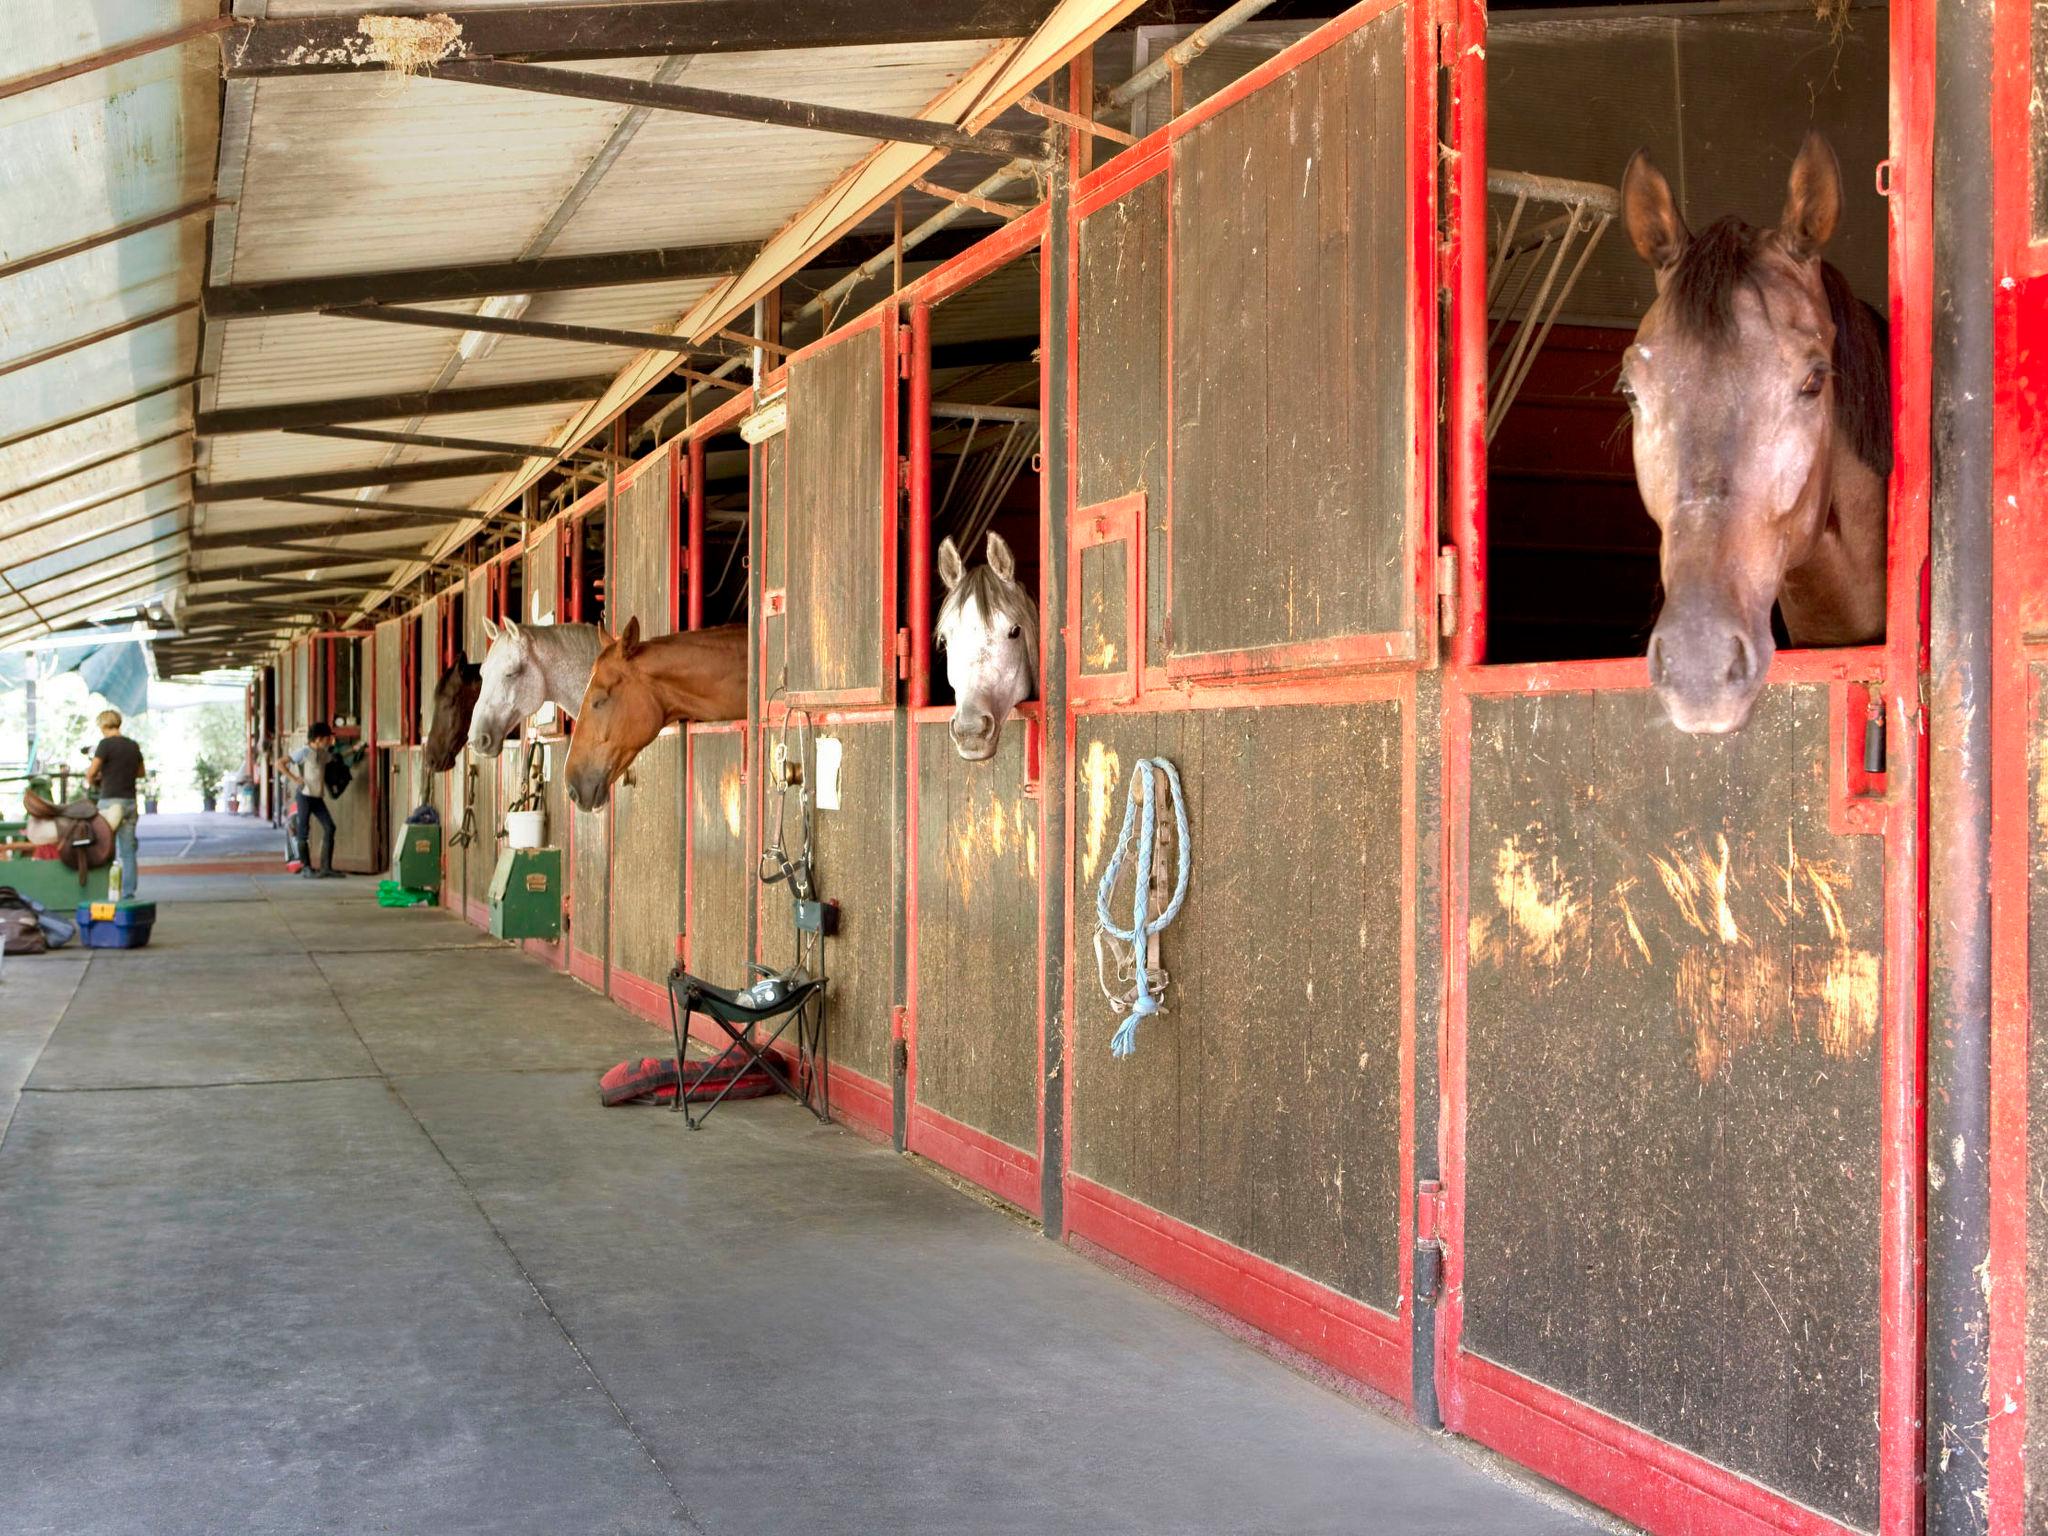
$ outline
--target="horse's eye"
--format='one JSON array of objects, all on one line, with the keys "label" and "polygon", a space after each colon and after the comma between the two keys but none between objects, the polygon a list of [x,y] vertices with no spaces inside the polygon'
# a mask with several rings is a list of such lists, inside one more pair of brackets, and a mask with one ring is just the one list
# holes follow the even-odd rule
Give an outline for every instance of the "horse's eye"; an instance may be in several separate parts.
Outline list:
[{"label": "horse's eye", "polygon": [[1810,372],[1801,386],[1800,393],[1803,397],[1817,397],[1822,393],[1828,376],[1828,369],[1824,366],[1815,366]]},{"label": "horse's eye", "polygon": [[1013,625],[1008,632],[1008,638],[1012,640],[1017,640],[1021,638],[1022,634],[1022,629],[1021,625]]},{"label": "horse's eye", "polygon": [[597,696],[589,701],[589,705],[592,711],[600,710],[606,707],[609,701],[608,696]]}]

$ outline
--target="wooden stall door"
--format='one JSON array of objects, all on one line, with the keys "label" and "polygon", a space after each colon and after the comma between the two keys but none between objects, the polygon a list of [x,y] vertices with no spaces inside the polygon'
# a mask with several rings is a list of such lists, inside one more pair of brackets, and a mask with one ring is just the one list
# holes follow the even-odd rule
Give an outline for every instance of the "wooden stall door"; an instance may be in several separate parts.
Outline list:
[{"label": "wooden stall door", "polygon": [[[499,759],[472,752],[465,746],[457,762],[474,837],[462,851],[462,910],[470,922],[480,927],[489,925],[489,887],[494,872],[499,843]],[[490,646],[484,620],[495,612],[492,599],[497,569],[485,565],[469,575],[463,608],[463,654],[469,662],[480,666]]]},{"label": "wooden stall door", "polygon": [[[609,992],[623,1005],[649,1019],[666,1020],[665,978],[677,958],[682,919],[685,739],[680,726],[667,728],[634,759],[631,778],[614,786],[609,937]],[[642,636],[650,639],[673,633],[678,469],[671,450],[652,461],[619,491],[611,531],[611,601],[615,629],[638,617]]]},{"label": "wooden stall door", "polygon": [[898,327],[895,309],[885,306],[792,358],[789,368],[788,421],[766,526],[780,583],[766,589],[764,613],[781,616],[779,653],[768,657],[764,692],[812,707],[892,704],[896,680],[898,523]]},{"label": "wooden stall door", "polygon": [[[1430,7],[1376,0],[1349,11],[1086,178],[1075,195],[1073,454],[1064,576],[1069,699],[1065,963],[1065,1232],[1114,1251],[1394,1397],[1411,1394],[1409,1265],[1415,1034],[1416,795],[1422,673],[1435,659],[1423,586],[1434,464],[1434,71]],[[1102,992],[1092,942],[1137,762],[1172,763],[1186,794],[1192,852],[1185,907],[1161,940],[1168,1012],[1141,1024],[1132,1056],[1111,1055],[1120,1016]],[[1118,922],[1130,921],[1130,873],[1109,897]]]},{"label": "wooden stall door", "polygon": [[[524,725],[520,744],[507,746],[507,753],[523,753],[530,749],[542,754],[544,833],[545,844],[563,851],[562,901],[566,920],[573,900],[574,859],[569,840],[570,809],[562,774],[568,748],[559,715],[538,730],[531,720]],[[526,612],[517,616],[521,623],[550,625],[566,621],[562,590],[561,534],[557,525],[551,524],[533,535],[526,548],[523,586],[526,597]],[[525,948],[558,968],[567,969],[566,925],[562,937],[553,942],[528,939]]]},{"label": "wooden stall door", "polygon": [[[1454,668],[1446,682],[1443,1187],[1424,1196],[1422,1234],[1443,1244],[1435,1341],[1443,1421],[1654,1532],[1912,1532],[1916,1518],[1920,1400],[1916,1118],[1921,1090],[1921,706],[1919,581],[1926,545],[1926,146],[1911,130],[1924,58],[1898,49],[1923,10],[1894,9],[1891,247],[1895,437],[1886,641],[1853,650],[1780,650],[1745,726],[1725,736],[1687,736],[1670,725],[1641,658]],[[1484,444],[1481,388],[1452,387],[1451,439]],[[1449,369],[1467,383],[1485,377],[1484,327],[1461,327]],[[1484,528],[1484,460],[1452,522]],[[1483,10],[1464,11],[1458,57],[1484,57]],[[1483,190],[1484,155],[1467,151],[1454,171],[1468,200]]]},{"label": "wooden stall door", "polygon": [[1996,60],[1992,99],[1997,288],[1994,294],[1995,376],[1993,696],[1992,1262],[1987,1290],[1991,1314],[1990,1529],[1999,1536],[2048,1530],[2048,497],[2041,474],[2048,457],[2048,71],[2048,5],[2001,0],[1994,19]]}]

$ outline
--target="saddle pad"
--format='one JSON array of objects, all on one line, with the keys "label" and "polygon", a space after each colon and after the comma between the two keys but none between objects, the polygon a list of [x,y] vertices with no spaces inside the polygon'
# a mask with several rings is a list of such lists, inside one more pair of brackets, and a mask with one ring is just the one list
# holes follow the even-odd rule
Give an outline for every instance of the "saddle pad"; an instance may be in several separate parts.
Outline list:
[{"label": "saddle pad", "polygon": [[[673,1058],[646,1058],[621,1062],[604,1073],[600,1081],[600,1101],[607,1108],[640,1101],[673,1103],[678,1079]],[[686,1062],[690,1098],[694,1101],[715,1095],[729,1082],[733,1083],[725,1098],[734,1099],[762,1096],[775,1091],[776,1084],[766,1071],[752,1066],[739,1070],[743,1064],[738,1058],[719,1062],[692,1059]]]}]

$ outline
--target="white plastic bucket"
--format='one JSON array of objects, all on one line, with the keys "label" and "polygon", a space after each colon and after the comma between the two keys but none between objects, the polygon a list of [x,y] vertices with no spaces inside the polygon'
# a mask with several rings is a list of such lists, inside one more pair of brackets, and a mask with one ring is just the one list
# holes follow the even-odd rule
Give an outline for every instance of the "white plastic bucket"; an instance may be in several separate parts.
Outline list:
[{"label": "white plastic bucket", "polygon": [[543,846],[544,828],[544,811],[536,809],[507,812],[504,823],[509,845],[514,850],[536,849]]}]

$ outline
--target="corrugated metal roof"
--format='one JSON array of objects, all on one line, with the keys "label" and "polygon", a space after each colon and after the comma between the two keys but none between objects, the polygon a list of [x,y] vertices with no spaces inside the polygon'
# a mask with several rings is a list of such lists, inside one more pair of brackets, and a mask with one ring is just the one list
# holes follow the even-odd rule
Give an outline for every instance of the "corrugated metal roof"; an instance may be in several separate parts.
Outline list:
[{"label": "corrugated metal roof", "polygon": [[[0,645],[90,618],[96,596],[126,604],[162,595],[176,587],[188,495],[174,472],[192,461],[190,389],[170,392],[51,431],[37,430],[192,374],[198,354],[199,318],[192,310],[10,372],[10,364],[198,298],[205,243],[204,220],[190,217],[0,278],[0,443]],[[205,39],[0,99],[0,266],[24,260],[206,198],[212,188],[216,152],[218,47]],[[15,79],[213,17],[208,0],[15,0],[0,9],[0,60]],[[124,497],[123,489],[165,482]]]},{"label": "corrugated metal roof", "polygon": [[[508,334],[465,358],[462,332],[301,312],[200,319],[194,310],[10,375],[5,360],[198,297],[201,287],[734,242],[763,250],[752,276],[659,281],[534,295],[526,319],[629,331],[689,330],[701,338],[750,300],[749,285],[849,227],[936,152],[837,135],[379,71],[219,79],[219,47],[211,37],[0,101],[0,262],[217,193],[212,242],[198,217],[0,283],[0,441],[195,372],[198,408],[212,410],[612,375],[603,410],[575,401],[350,424],[517,444],[575,444],[671,368],[674,354]],[[252,499],[192,502],[183,468],[197,462],[202,484],[411,465],[462,456],[462,450],[264,431],[192,439],[193,390],[187,388],[0,449],[0,493],[161,437],[138,454],[0,503],[0,572],[79,608],[109,558],[176,582],[187,560],[207,603],[239,584],[206,574],[291,560],[260,544],[352,513]],[[1027,41],[935,42],[576,62],[577,72],[980,125],[1131,6],[1135,0],[1058,0],[1040,33]],[[26,73],[219,16],[217,0],[15,0],[0,9],[0,58]],[[515,495],[520,480],[496,473],[332,491],[374,517],[379,503],[487,512]],[[455,522],[315,541],[333,551],[438,554],[476,525]],[[234,26],[270,19],[424,6],[338,7],[329,0],[233,0]],[[42,625],[27,601],[0,588],[0,636]],[[390,589],[412,566],[381,583],[361,574],[361,589]],[[430,306],[473,315],[480,299]],[[162,484],[95,505],[149,479]]]}]

